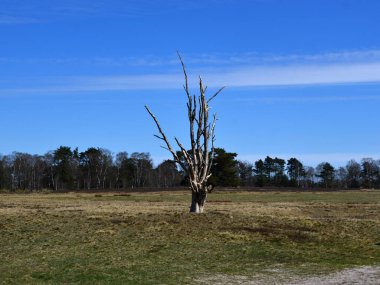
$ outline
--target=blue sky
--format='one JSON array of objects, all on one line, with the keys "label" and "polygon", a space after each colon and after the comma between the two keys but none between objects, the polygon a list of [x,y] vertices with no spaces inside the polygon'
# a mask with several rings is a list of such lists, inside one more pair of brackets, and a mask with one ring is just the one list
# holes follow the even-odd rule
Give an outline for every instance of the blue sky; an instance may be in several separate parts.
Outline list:
[{"label": "blue sky", "polygon": [[323,161],[329,161],[338,166],[353,158],[358,160],[363,157],[380,158],[380,32],[380,1],[340,0],[250,0],[190,0],[186,1],[162,0],[111,0],[107,1],[85,0],[0,0],[0,153],[6,154],[16,151],[42,154],[63,144],[84,150],[91,146],[102,147],[115,151],[149,151],[157,164],[169,156],[152,134],[156,133],[155,126],[144,109],[146,103],[158,117],[169,137],[177,136],[186,144],[187,139],[185,95],[182,90],[183,78],[175,50],[180,51],[187,66],[191,85],[196,93],[197,76],[201,75],[212,91],[223,85],[228,86],[213,102],[213,111],[218,113],[216,145],[239,154],[239,159],[252,161],[268,155],[286,158],[293,156],[300,158],[305,164],[314,166]]}]

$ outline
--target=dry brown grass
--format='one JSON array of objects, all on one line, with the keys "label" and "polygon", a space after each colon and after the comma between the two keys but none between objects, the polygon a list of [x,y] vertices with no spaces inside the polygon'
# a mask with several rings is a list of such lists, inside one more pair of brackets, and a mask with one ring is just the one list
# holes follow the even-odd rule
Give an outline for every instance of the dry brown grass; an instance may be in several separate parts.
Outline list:
[{"label": "dry brown grass", "polygon": [[176,284],[193,283],[199,276],[240,275],[246,279],[259,274],[266,276],[279,268],[299,274],[323,273],[354,266],[380,264],[380,192],[357,192],[320,193],[285,193],[223,192],[210,195],[206,208],[207,213],[202,215],[192,215],[188,213],[190,198],[189,192],[125,193],[107,193],[85,194],[78,193],[56,194],[0,194],[0,241],[1,247],[0,282],[7,284],[75,284]]}]

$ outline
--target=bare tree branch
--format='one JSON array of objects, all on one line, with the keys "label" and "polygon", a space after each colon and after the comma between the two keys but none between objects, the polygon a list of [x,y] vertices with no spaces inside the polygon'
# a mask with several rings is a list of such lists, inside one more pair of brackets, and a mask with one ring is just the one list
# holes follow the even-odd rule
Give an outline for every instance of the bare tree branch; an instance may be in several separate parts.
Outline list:
[{"label": "bare tree branch", "polygon": [[148,112],[151,116],[155,122],[158,129],[161,135],[167,146],[167,148],[171,153],[175,161],[180,164],[180,165],[186,173],[188,170],[185,166],[181,161],[173,150],[169,142],[166,137],[166,136],[161,127],[158,121],[154,115],[146,105],[145,106],[145,107]]},{"label": "bare tree branch", "polygon": [[159,139],[164,140],[163,138],[158,135],[154,134],[155,137]]},{"label": "bare tree branch", "polygon": [[208,99],[207,103],[211,102],[225,87],[224,85],[223,87],[218,90],[215,94]]},{"label": "bare tree branch", "polygon": [[[180,61],[185,79],[183,87],[188,99],[186,103],[189,123],[190,150],[186,150],[177,138],[174,138],[185,160],[181,160],[177,154],[175,153],[156,118],[147,106],[145,106],[148,112],[155,122],[160,134],[154,136],[166,142],[166,146],[164,148],[170,151],[175,161],[182,167],[189,177],[190,185],[193,195],[191,211],[197,211],[195,205],[203,208],[204,201],[208,190],[207,181],[211,175],[211,169],[214,157],[215,128],[217,119],[216,114],[214,114],[212,123],[209,122],[209,104],[225,87],[221,88],[207,100],[205,94],[208,86],[204,86],[201,76],[199,79],[199,95],[190,95],[187,72],[185,65],[179,52],[177,51],[178,57]],[[209,149],[209,143],[211,143],[211,153]]]},{"label": "bare tree branch", "polygon": [[177,50],[177,54],[181,63],[185,79],[185,83],[184,88],[188,98],[190,97],[190,94],[188,84],[188,78],[186,70],[185,65],[179,52]]}]

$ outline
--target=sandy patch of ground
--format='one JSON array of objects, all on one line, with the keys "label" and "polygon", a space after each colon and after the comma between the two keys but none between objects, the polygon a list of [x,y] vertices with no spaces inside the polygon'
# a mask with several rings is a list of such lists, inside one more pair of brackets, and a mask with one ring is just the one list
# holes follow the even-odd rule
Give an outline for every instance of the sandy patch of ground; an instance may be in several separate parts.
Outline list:
[{"label": "sandy patch of ground", "polygon": [[380,266],[364,266],[344,270],[323,276],[305,277],[301,277],[293,275],[286,275],[287,273],[281,270],[275,271],[270,276],[258,275],[252,278],[245,276],[238,276],[218,275],[206,277],[198,280],[199,284],[225,285],[229,284],[234,285],[264,285],[268,284],[287,285],[348,285],[346,284],[355,285],[380,285]]}]

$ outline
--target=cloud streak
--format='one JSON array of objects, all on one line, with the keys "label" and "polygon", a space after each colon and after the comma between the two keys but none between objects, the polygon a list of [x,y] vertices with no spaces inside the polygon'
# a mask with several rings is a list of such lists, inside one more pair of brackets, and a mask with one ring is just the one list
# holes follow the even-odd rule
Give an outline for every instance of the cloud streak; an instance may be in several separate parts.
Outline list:
[{"label": "cloud streak", "polygon": [[[2,0],[0,3],[0,11],[8,16],[0,16],[0,24],[11,24],[32,23],[36,22],[32,19],[42,19],[45,23],[65,19],[89,17],[105,17],[103,16],[138,18],[157,15],[166,15],[174,11],[179,12],[189,10],[200,10],[204,5],[206,1],[196,0],[181,1],[171,0],[130,0],[110,1],[98,0],[100,1],[86,0],[79,1],[75,0],[43,0],[35,1],[13,0]],[[215,0],[209,0],[210,4]],[[165,9],[157,9],[161,7],[165,7]],[[223,0],[226,2],[232,0]]]},{"label": "cloud streak", "polygon": [[274,96],[256,97],[258,96],[252,97],[241,97],[234,100],[247,103],[251,102],[269,104],[284,103],[322,103],[337,102],[360,101],[367,101],[365,102],[374,101],[380,101],[380,96],[372,95],[362,95],[333,95],[317,96],[313,95],[307,96]]},{"label": "cloud streak", "polygon": [[[315,54],[298,54],[282,55],[260,54],[255,52],[251,52],[236,54],[221,53],[207,54],[183,54],[187,65],[194,67],[211,68],[219,68],[223,67],[228,68],[239,66],[241,67],[277,65],[301,65],[340,64],[367,63],[380,62],[380,50],[372,50],[331,52]],[[36,64],[69,64],[77,66],[80,65],[86,66],[90,65],[107,66],[155,67],[165,68],[179,65],[178,57],[174,55],[166,56],[151,55],[141,56],[123,56],[119,57],[105,56],[101,56],[88,58],[84,57],[40,58],[25,58],[21,59],[13,58],[7,60],[11,63]]]},{"label": "cloud streak", "polygon": [[34,18],[22,17],[12,16],[4,15],[0,15],[0,25],[18,25],[23,24],[38,23],[41,21],[39,20]]},{"label": "cloud streak", "polygon": [[[380,83],[380,62],[369,63],[305,65],[295,65],[263,67],[242,68],[229,71],[216,71],[206,72],[204,77],[207,84],[211,87],[217,87],[225,85],[231,88],[248,87],[298,86],[344,84],[376,83]],[[127,75],[113,76],[71,77],[63,77],[54,79],[55,85],[46,85],[46,79],[41,81],[43,86],[38,86],[38,79],[33,85],[33,87],[15,88],[4,88],[0,89],[0,94],[41,93],[61,93],[84,92],[109,91],[144,90],[167,89],[177,89],[181,87],[183,80],[181,74],[174,74],[167,74]],[[193,87],[196,87],[197,77],[190,77],[190,82]]]},{"label": "cloud streak", "polygon": [[208,78],[212,85],[218,85],[223,84],[233,87],[277,86],[308,85],[333,84],[346,84],[357,83],[380,82],[380,61],[379,63],[349,64],[306,65],[293,65],[277,67],[262,67],[246,68],[239,70],[224,73],[210,74]]}]

